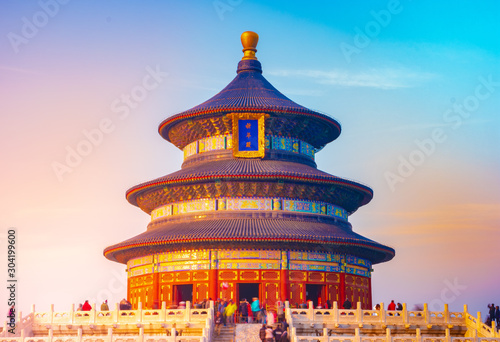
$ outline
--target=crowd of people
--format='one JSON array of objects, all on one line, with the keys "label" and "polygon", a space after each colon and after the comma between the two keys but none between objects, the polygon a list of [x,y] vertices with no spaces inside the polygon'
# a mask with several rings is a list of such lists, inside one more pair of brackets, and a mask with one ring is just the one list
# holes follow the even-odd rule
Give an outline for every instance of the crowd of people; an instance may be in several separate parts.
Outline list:
[{"label": "crowd of people", "polygon": [[[119,309],[122,310],[132,310],[132,305],[129,301],[124,298],[120,301],[119,305]],[[86,301],[82,304],[79,304],[77,311],[91,311],[92,307],[88,300],[84,300]],[[106,299],[101,305],[100,307],[100,311],[109,311],[109,307]]]},{"label": "crowd of people", "polygon": [[[279,300],[276,304],[276,310],[268,310],[265,300],[261,303],[257,297],[253,297],[251,303],[244,297],[240,302],[238,307],[232,299],[218,299],[215,304],[216,313],[215,320],[215,332],[218,337],[223,326],[235,325],[236,317],[240,323],[261,323],[262,327],[259,332],[260,339],[264,342],[288,342],[288,334],[287,330],[288,326],[285,319],[284,310],[284,303]],[[275,324],[276,320],[279,324]]]}]

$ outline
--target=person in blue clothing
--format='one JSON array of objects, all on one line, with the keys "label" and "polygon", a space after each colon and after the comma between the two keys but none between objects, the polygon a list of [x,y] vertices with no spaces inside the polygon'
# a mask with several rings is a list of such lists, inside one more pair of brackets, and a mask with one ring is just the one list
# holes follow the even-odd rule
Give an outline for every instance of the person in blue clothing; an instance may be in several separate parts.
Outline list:
[{"label": "person in blue clothing", "polygon": [[259,315],[261,310],[260,305],[259,299],[256,297],[255,296],[252,300],[251,307],[252,313],[254,320],[254,322],[260,322],[260,318]]}]

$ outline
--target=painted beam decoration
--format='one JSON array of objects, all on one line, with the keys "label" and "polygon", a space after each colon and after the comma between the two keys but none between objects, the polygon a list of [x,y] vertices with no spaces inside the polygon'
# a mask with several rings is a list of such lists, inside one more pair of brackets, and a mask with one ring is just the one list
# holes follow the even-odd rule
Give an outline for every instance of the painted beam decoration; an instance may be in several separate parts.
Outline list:
[{"label": "painted beam decoration", "polygon": [[247,113],[233,113],[228,115],[232,116],[233,140],[233,156],[241,158],[263,158],[265,155],[265,119],[266,115],[263,113],[259,114]]}]

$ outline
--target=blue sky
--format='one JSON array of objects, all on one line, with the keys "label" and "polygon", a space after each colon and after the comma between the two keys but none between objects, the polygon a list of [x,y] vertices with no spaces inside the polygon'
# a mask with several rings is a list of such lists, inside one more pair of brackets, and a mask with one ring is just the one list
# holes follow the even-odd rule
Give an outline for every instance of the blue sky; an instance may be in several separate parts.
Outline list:
[{"label": "blue sky", "polygon": [[[183,154],[157,134],[158,124],[168,116],[195,106],[214,95],[234,78],[237,64],[242,55],[239,37],[243,31],[252,30],[260,34],[257,56],[263,67],[263,74],[274,86],[297,103],[332,115],[342,123],[342,135],[316,155],[317,167],[332,174],[359,181],[374,188],[374,200],[349,218],[355,231],[396,249],[395,260],[375,267],[373,275],[373,302],[405,301],[410,306],[428,301],[437,307],[446,299],[454,310],[462,310],[462,304],[468,304],[471,312],[485,309],[487,302],[498,302],[498,284],[500,188],[500,118],[497,111],[500,107],[500,3],[495,1],[365,1],[271,2],[242,0],[141,2],[121,1],[4,1],[0,6],[0,129],[2,168],[0,207],[0,248],[4,251],[7,228],[17,228],[19,248],[19,306],[26,312],[34,303],[41,310],[53,303],[62,310],[83,300],[108,295],[113,301],[123,298],[124,266],[108,262],[102,255],[103,248],[145,231],[149,216],[127,203],[123,195],[130,186],[179,170]],[[162,80],[124,118],[120,118],[111,105],[138,85],[152,68],[162,71]],[[58,177],[53,163],[64,163],[69,149],[74,149],[106,119],[114,127],[68,172]]]}]

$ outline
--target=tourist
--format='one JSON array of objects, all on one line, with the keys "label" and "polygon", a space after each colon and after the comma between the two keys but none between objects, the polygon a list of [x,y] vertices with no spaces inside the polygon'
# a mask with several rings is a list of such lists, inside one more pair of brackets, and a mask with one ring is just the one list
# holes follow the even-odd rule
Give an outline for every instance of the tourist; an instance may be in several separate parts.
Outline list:
[{"label": "tourist", "polygon": [[259,338],[260,338],[262,342],[266,342],[266,326],[264,323],[259,331]]},{"label": "tourist", "polygon": [[492,303],[490,307],[489,305],[489,313],[490,321],[492,322],[496,321],[495,316],[496,311],[495,308],[496,310],[494,303]]},{"label": "tourist", "polygon": [[280,341],[283,334],[283,330],[279,324],[273,331],[273,334],[275,341]]},{"label": "tourist", "polygon": [[252,315],[255,322],[258,322],[259,320],[259,314],[261,310],[260,305],[259,299],[256,297],[255,296],[252,300],[251,307]]},{"label": "tourist", "polygon": [[274,338],[273,331],[272,327],[268,325],[266,328],[265,333],[265,341],[268,342],[274,342]]},{"label": "tourist", "polygon": [[215,323],[215,330],[217,334],[218,337],[220,334],[221,327],[222,323],[222,316],[220,312],[218,310],[214,321]]},{"label": "tourist", "polygon": [[391,302],[388,306],[388,311],[395,311],[396,309],[396,305],[394,301],[395,300],[391,300]]},{"label": "tourist", "polygon": [[343,308],[346,309],[351,309],[352,307],[352,305],[348,298],[347,297],[343,304]]},{"label": "tourist", "polygon": [[109,307],[107,303],[107,300],[105,300],[101,305],[101,311],[109,311]]},{"label": "tourist", "polygon": [[500,327],[500,312],[499,307],[497,304],[495,312],[496,322],[497,328]]},{"label": "tourist", "polygon": [[[226,323],[229,325],[234,325],[234,314],[237,308],[235,302],[234,304],[232,299],[230,299],[229,302],[224,311],[225,315],[224,315],[226,319]],[[225,324],[224,324],[225,326],[227,325]]]},{"label": "tourist", "polygon": [[241,318],[240,321],[242,323],[247,323],[248,321],[248,316],[249,312],[248,307],[248,303],[245,297],[240,303],[239,310]]},{"label": "tourist", "polygon": [[277,320],[278,322],[282,322],[283,321],[285,317],[284,308],[284,303],[282,301],[278,301],[277,304]]},{"label": "tourist", "polygon": [[331,309],[332,307],[330,300],[327,300],[326,302],[325,309]]},{"label": "tourist", "polygon": [[273,326],[275,322],[275,311],[273,311],[269,310],[268,312],[267,310],[266,321],[267,319],[267,324]]},{"label": "tourist", "polygon": [[267,324],[267,312],[266,303],[267,302],[263,301],[260,311],[260,319],[263,324]]},{"label": "tourist", "polygon": [[83,307],[81,303],[80,303],[76,311],[82,311],[83,309]]},{"label": "tourist", "polygon": [[222,321],[224,326],[226,326],[226,324],[225,309],[227,305],[227,303],[225,299],[220,299],[220,301],[218,307],[218,312],[220,312],[222,316]]},{"label": "tourist", "polygon": [[92,310],[92,306],[88,303],[88,300],[86,300],[82,307],[82,311],[90,311]]},{"label": "tourist", "polygon": [[281,323],[282,327],[282,329],[285,333],[287,330],[289,325],[286,320],[285,318]]},{"label": "tourist", "polygon": [[403,305],[401,303],[397,303],[397,307],[396,310],[398,311],[402,311],[403,309]]},{"label": "tourist", "polygon": [[124,298],[120,301],[119,306],[120,310],[130,310],[132,309],[132,305],[129,301]]},{"label": "tourist", "polygon": [[[279,342],[289,342],[288,333],[286,330],[284,331],[283,332],[281,338]],[[276,342],[278,342],[277,340]]]}]

